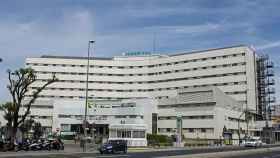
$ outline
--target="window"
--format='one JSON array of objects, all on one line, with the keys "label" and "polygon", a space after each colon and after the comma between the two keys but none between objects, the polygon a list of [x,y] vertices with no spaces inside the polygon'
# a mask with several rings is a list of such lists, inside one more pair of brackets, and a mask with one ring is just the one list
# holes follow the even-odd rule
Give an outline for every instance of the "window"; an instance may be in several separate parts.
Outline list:
[{"label": "window", "polygon": [[193,127],[192,129],[191,127],[189,130],[189,133],[193,133],[194,131]]},{"label": "window", "polygon": [[117,137],[120,138],[131,138],[131,131],[127,131],[117,130]]},{"label": "window", "polygon": [[115,116],[115,118],[126,118],[126,116],[124,115],[119,115]]},{"label": "window", "polygon": [[201,133],[206,133],[206,129],[204,128],[202,128],[201,131]]},{"label": "window", "polygon": [[145,138],[145,131],[133,131],[133,138]]},{"label": "window", "polygon": [[71,118],[71,115],[65,115],[61,114],[57,116],[60,118]]},{"label": "window", "polygon": [[166,128],[166,132],[171,132],[171,128]]},{"label": "window", "polygon": [[61,124],[61,131],[70,131],[71,130],[71,126],[68,124]]}]

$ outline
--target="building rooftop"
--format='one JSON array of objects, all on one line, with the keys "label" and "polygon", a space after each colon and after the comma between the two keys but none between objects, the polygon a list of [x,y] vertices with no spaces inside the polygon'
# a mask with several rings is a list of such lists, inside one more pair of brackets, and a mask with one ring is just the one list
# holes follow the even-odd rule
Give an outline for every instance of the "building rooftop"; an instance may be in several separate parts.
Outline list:
[{"label": "building rooftop", "polygon": [[[168,54],[166,55],[171,57],[174,56],[178,56],[188,54],[198,53],[202,53],[204,52],[217,50],[224,49],[234,48],[241,47],[249,47],[246,45],[233,45],[235,46],[231,46],[218,48],[207,49],[195,51],[184,52],[182,53]],[[88,59],[87,57],[71,56],[60,56],[46,55],[42,55],[41,58],[49,58],[66,59]],[[112,60],[115,58],[113,57],[90,57],[90,60]],[[133,57],[131,56],[123,56],[126,57]],[[120,57],[122,56],[117,56]],[[152,53],[151,55],[153,55]]]}]

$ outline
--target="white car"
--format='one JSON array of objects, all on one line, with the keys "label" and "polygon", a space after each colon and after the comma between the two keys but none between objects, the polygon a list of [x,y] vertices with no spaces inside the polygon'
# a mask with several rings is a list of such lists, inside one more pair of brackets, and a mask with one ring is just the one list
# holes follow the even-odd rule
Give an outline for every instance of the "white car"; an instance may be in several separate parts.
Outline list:
[{"label": "white car", "polygon": [[245,140],[245,146],[248,147],[258,147],[262,146],[262,141],[258,138],[252,138]]}]

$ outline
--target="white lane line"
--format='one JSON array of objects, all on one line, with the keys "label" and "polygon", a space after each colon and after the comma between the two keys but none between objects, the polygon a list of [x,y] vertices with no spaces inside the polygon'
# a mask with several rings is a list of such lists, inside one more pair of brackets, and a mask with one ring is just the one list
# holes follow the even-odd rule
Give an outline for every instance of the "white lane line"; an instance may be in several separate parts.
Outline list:
[{"label": "white lane line", "polygon": [[[131,157],[128,155],[107,155],[109,156],[103,155],[105,156],[96,156],[96,158],[106,158],[117,157],[115,158],[120,157]],[[88,158],[90,157],[85,157]]]},{"label": "white lane line", "polygon": [[272,158],[280,158],[280,154],[276,154],[278,155],[273,155]]}]

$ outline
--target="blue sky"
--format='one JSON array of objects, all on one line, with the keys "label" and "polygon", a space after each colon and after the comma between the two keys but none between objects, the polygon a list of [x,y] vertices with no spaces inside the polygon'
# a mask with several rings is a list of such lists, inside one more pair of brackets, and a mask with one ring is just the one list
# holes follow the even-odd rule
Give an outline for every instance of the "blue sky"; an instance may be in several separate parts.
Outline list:
[{"label": "blue sky", "polygon": [[11,0],[7,1],[0,1],[0,57],[4,59],[0,66],[0,102],[4,101],[8,99],[8,92],[6,88],[7,80],[6,69],[15,69],[23,66],[26,57],[33,57],[40,56],[44,54],[53,55],[86,56],[87,46],[87,40],[96,40],[96,44],[94,52],[95,56],[105,57],[119,55],[123,52],[128,51],[153,51],[153,38],[155,34],[156,40],[156,51],[163,53],[175,53],[179,51],[185,51],[198,50],[242,44],[253,45],[259,53],[265,53],[270,55],[276,65],[276,79],[278,95],[280,97],[280,84],[279,80],[280,74],[280,56],[278,55],[280,47],[280,13],[279,8],[280,4],[280,0],[235,0],[233,1],[227,0],[121,0],[54,0],[50,1],[36,0]]}]

